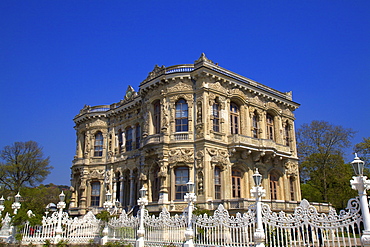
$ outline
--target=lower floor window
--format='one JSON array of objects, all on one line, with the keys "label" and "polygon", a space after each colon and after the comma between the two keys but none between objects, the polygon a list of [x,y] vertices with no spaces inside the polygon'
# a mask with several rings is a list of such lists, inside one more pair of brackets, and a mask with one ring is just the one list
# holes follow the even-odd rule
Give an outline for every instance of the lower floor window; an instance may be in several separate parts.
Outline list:
[{"label": "lower floor window", "polygon": [[92,189],[91,196],[91,206],[99,206],[100,202],[100,182],[94,182],[92,183],[91,184],[91,191]]},{"label": "lower floor window", "polygon": [[184,198],[184,196],[187,192],[187,185],[186,185],[189,180],[189,171],[188,167],[177,167],[175,171],[175,199],[178,200],[183,200]]}]

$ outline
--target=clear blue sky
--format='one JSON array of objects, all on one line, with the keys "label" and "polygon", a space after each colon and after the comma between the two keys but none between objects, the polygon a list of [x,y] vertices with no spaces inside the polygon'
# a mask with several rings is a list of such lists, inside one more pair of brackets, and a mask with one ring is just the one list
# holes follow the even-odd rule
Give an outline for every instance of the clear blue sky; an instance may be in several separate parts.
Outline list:
[{"label": "clear blue sky", "polygon": [[353,144],[370,135],[370,1],[346,1],[340,0],[322,1],[214,1],[203,0],[199,1],[88,1],[48,0],[25,1],[1,0],[0,5],[0,148],[18,141],[34,140],[44,147],[44,153],[49,156],[54,169],[45,182],[69,185],[71,162],[75,153],[75,135],[73,118],[85,104],[91,105],[110,104],[123,99],[127,86],[131,85],[137,90],[140,83],[153,68],[155,64],[169,66],[179,64],[193,63],[203,52],[212,60],[225,68],[281,91],[293,91],[293,99],[302,105],[296,112],[296,128],[313,120],[323,120],[358,131]]}]

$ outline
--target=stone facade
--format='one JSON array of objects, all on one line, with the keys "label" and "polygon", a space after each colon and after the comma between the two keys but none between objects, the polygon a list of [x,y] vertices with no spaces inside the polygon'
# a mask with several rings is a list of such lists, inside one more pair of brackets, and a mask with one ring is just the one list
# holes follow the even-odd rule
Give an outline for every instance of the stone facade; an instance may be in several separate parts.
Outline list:
[{"label": "stone facade", "polygon": [[286,206],[288,202],[301,201],[293,112],[300,105],[292,101],[292,92],[283,93],[268,87],[218,66],[203,55],[192,64],[156,67],[139,86],[139,93],[129,86],[123,100],[110,105],[96,106],[85,106],[74,119],[77,138],[76,153],[73,161],[71,179],[73,192],[70,208],[72,214],[81,215],[90,210],[98,211],[102,208],[108,191],[112,194],[112,201],[118,201],[119,207],[128,210],[136,206],[140,187],[145,186],[148,190],[149,212],[157,212],[164,206],[171,212],[179,212],[186,206],[183,197],[186,192],[186,183],[190,180],[195,182],[198,207],[214,210],[221,202],[229,209],[246,209],[252,202],[250,191],[253,185],[252,175],[257,167],[263,176],[262,186],[268,191],[265,199],[273,204]]}]

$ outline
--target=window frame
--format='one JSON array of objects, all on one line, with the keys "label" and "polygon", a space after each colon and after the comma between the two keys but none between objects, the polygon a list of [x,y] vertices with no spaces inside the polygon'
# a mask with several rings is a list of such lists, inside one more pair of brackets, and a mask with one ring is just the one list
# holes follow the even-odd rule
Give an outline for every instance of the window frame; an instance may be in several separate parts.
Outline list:
[{"label": "window frame", "polygon": [[[175,195],[175,200],[184,200],[184,197],[187,192],[187,184],[189,181],[189,176],[190,174],[189,167],[183,166],[178,166],[180,167],[176,167],[174,171],[175,175],[175,191],[174,189]],[[185,173],[185,177],[184,175]]]},{"label": "window frame", "polygon": [[216,132],[220,132],[220,104],[217,102],[215,102],[212,106],[212,112],[213,120],[212,118],[213,127],[213,131]]},{"label": "window frame", "polygon": [[275,141],[274,120],[274,116],[268,113],[266,115],[266,126],[267,130],[266,135],[267,133],[267,139]]},{"label": "window frame", "polygon": [[[90,205],[92,207],[99,207],[100,205],[100,200],[101,192],[100,194],[101,186],[101,185],[99,181],[94,181],[90,183],[91,188]],[[96,187],[95,189],[93,188]]]},{"label": "window frame", "polygon": [[102,157],[103,155],[103,151],[104,139],[103,135],[101,131],[99,131],[95,133],[94,148],[94,157]]},{"label": "window frame", "polygon": [[160,134],[161,128],[161,105],[160,100],[157,100],[153,102],[153,120],[154,134]]},{"label": "window frame", "polygon": [[133,130],[131,126],[130,126],[125,129],[125,135],[126,141],[125,145],[126,149],[126,153],[128,151],[132,151],[133,149],[133,144],[132,146],[133,138]]},{"label": "window frame", "polygon": [[222,184],[221,171],[222,171],[220,167],[216,166],[215,165],[214,172],[214,196],[216,200],[221,199],[222,197],[221,190],[222,192]]},{"label": "window frame", "polygon": [[232,187],[232,197],[235,198],[241,198],[241,193],[242,193],[241,189],[242,177],[242,172],[240,169],[234,168],[232,170],[231,178],[232,177],[231,181]]},{"label": "window frame", "polygon": [[239,130],[240,122],[239,124],[240,118],[240,111],[239,107],[235,102],[231,102],[230,105],[230,133],[233,134],[239,134]]},{"label": "window frame", "polygon": [[186,132],[189,130],[188,123],[188,115],[189,117],[188,110],[188,105],[185,99],[182,98],[178,100],[175,105],[175,132]]}]

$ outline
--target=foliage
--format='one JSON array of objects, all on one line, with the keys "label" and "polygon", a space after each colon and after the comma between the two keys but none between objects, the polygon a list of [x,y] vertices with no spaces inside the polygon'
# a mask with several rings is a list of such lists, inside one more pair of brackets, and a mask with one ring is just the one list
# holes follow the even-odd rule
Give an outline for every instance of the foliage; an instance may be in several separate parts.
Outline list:
[{"label": "foliage", "polygon": [[105,243],[104,247],[105,246],[112,247],[133,247],[133,245],[131,244],[127,244],[126,242],[122,241],[112,241],[114,242],[109,242]]},{"label": "foliage", "polygon": [[355,151],[362,160],[365,161],[365,166],[366,164],[369,165],[370,163],[370,137],[366,138],[363,138],[363,141],[355,145],[354,151]]},{"label": "foliage", "polygon": [[344,163],[343,155],[344,149],[349,147],[352,139],[355,133],[352,129],[346,129],[341,126],[332,125],[324,121],[313,121],[309,124],[304,124],[297,130],[297,139],[298,155],[300,159],[300,175],[302,182],[307,185],[302,187],[302,196],[310,201],[325,202],[331,202],[335,208],[341,208],[345,207],[344,203],[354,194],[349,185],[349,181],[352,173],[349,165]]},{"label": "foliage", "polygon": [[58,247],[64,247],[68,246],[68,240],[64,240],[62,239],[55,245]]},{"label": "foliage", "polygon": [[211,211],[210,210],[196,207],[196,208],[193,212],[194,215],[199,216],[197,215],[202,215],[207,214],[209,216],[211,215]]},{"label": "foliage", "polygon": [[50,239],[46,239],[44,245],[43,243],[43,247],[48,247],[52,245],[52,241]]},{"label": "foliage", "polygon": [[4,149],[0,151],[0,159],[5,162],[0,162],[0,183],[4,185],[6,189],[8,189],[14,192],[18,192],[20,188],[28,185],[33,186],[43,181],[50,172],[53,167],[49,165],[49,157],[45,158],[41,147],[35,141],[30,141],[26,142],[16,142],[10,146],[5,146]]},{"label": "foliage", "polygon": [[104,222],[108,222],[112,217],[108,211],[104,210],[102,211],[96,215],[96,218],[99,219]]}]

